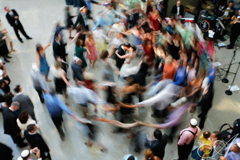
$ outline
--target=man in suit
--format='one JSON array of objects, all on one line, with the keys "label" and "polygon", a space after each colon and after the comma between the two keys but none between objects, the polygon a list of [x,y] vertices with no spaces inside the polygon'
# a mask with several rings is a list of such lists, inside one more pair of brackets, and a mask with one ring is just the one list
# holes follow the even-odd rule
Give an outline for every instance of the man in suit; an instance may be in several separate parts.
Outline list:
[{"label": "man in suit", "polygon": [[[123,44],[122,44],[117,48],[116,53],[117,53],[121,56],[125,55],[128,50],[129,50],[131,46],[130,43],[125,43]],[[126,59],[122,59],[117,56],[116,57],[116,65],[119,70],[120,70],[125,60]]]},{"label": "man in suit", "polygon": [[47,158],[51,160],[51,157],[49,151],[50,153],[50,150],[44,140],[40,134],[36,132],[37,130],[37,126],[35,124],[31,124],[27,126],[27,130],[25,130],[24,135],[24,136],[28,142],[30,146],[32,149],[36,147],[40,150],[40,154],[42,159],[46,159]]},{"label": "man in suit", "polygon": [[163,159],[165,154],[165,149],[167,142],[167,140],[168,136],[166,134],[162,135],[162,132],[158,129],[157,128],[154,132],[154,134],[153,134],[155,139],[152,143],[152,144],[146,147],[150,148],[152,150],[153,154],[161,159]]},{"label": "man in suit", "polygon": [[75,80],[76,84],[82,83],[80,82],[84,80],[83,75],[82,67],[81,66],[82,62],[80,58],[76,57],[74,57],[74,60],[71,65],[72,70],[73,74],[73,79]]},{"label": "man in suit", "polygon": [[34,111],[34,106],[31,100],[28,95],[23,94],[22,91],[22,87],[19,85],[17,85],[14,89],[14,90],[16,93],[14,97],[13,96],[13,101],[15,101],[19,102],[20,106],[19,111],[20,114],[23,111],[29,112],[28,113],[32,118],[33,119],[36,121],[36,119]]},{"label": "man in suit", "polygon": [[23,27],[19,19],[19,16],[17,12],[13,9],[11,10],[7,7],[4,8],[6,12],[7,12],[6,17],[10,25],[12,26],[17,37],[20,42],[23,43],[23,41],[20,36],[18,32],[20,29],[20,31],[26,38],[27,39],[32,39],[32,38],[28,36]]},{"label": "man in suit", "polygon": [[183,17],[184,7],[185,6],[181,5],[181,1],[179,0],[177,0],[177,1],[176,5],[173,6],[171,12],[171,14],[174,16],[178,16],[176,17],[182,18]]},{"label": "man in suit", "polygon": [[22,140],[20,133],[21,131],[17,124],[16,120],[17,120],[16,110],[20,109],[19,108],[19,103],[17,102],[12,102],[11,106],[8,108],[4,108],[2,112],[3,117],[4,129],[4,133],[10,135],[14,143],[17,144],[18,147],[22,148],[27,146],[27,144],[23,142],[23,138]]},{"label": "man in suit", "polygon": [[84,29],[88,31],[89,29],[88,19],[89,19],[87,15],[87,8],[84,6],[80,8],[80,11],[78,15],[77,19],[74,25],[73,24],[73,29],[75,29],[78,24],[82,26],[83,26]]},{"label": "man in suit", "polygon": [[[226,48],[229,49],[233,49],[234,46],[236,41],[237,40],[239,35],[240,35],[240,28],[239,30],[240,24],[240,10],[238,10],[238,13],[235,17],[236,17],[238,22],[234,23],[231,28],[230,40],[230,44],[229,45],[228,44]],[[234,20],[234,17],[235,16],[231,17],[231,20]]]}]

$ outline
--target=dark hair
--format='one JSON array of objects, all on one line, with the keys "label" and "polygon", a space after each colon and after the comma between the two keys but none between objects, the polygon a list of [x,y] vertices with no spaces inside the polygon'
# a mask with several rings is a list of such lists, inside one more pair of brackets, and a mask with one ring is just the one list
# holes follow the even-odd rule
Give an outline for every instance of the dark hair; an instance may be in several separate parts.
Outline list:
[{"label": "dark hair", "polygon": [[233,1],[229,1],[229,3],[235,3]]},{"label": "dark hair", "polygon": [[103,50],[100,56],[100,59],[104,59],[108,57],[109,54],[107,50]]},{"label": "dark hair", "polygon": [[81,47],[81,43],[80,45],[81,41],[83,44],[83,40],[79,39],[78,39],[75,44],[77,45],[75,46]]},{"label": "dark hair", "polygon": [[6,5],[4,8],[4,11],[7,7]]},{"label": "dark hair", "polygon": [[9,108],[11,106],[12,102],[12,100],[13,96],[9,94],[5,94],[3,97],[3,101],[7,103],[6,104]]},{"label": "dark hair", "polygon": [[23,124],[25,124],[27,121],[29,117],[28,114],[29,116],[28,112],[24,111],[22,111],[19,115],[18,117],[20,122]]},{"label": "dark hair", "polygon": [[39,43],[37,44],[36,45],[36,50],[39,54],[40,48],[43,48],[41,44]]},{"label": "dark hair", "polygon": [[222,138],[221,132],[219,131],[213,131],[213,133],[214,133],[216,138],[218,139],[216,140],[221,140]]},{"label": "dark hair", "polygon": [[131,46],[131,48],[134,50],[132,51],[136,51],[136,47],[135,46]]},{"label": "dark hair", "polygon": [[27,127],[27,131],[30,132],[34,130],[35,126],[35,124],[29,124]]},{"label": "dark hair", "polygon": [[129,156],[127,160],[135,160],[135,158],[132,154],[131,156]]},{"label": "dark hair", "polygon": [[162,133],[159,129],[155,129],[154,134],[154,136],[157,140],[161,140],[162,138]]},{"label": "dark hair", "polygon": [[131,44],[127,42],[122,45],[129,48],[130,46],[131,48]]},{"label": "dark hair", "polygon": [[68,12],[70,8],[69,7],[68,5],[65,9],[65,11],[67,11]]},{"label": "dark hair", "polygon": [[211,132],[207,131],[203,132],[203,137],[206,139],[210,137],[211,136]]},{"label": "dark hair", "polygon": [[97,28],[100,28],[98,27],[102,28],[101,25],[98,25]]},{"label": "dark hair", "polygon": [[20,90],[20,85],[16,85],[14,89],[13,89],[17,94]]}]

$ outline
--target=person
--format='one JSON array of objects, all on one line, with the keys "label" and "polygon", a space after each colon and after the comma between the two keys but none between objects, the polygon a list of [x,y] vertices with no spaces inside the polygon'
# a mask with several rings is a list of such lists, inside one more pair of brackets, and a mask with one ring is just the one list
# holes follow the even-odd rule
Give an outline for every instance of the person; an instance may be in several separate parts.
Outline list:
[{"label": "person", "polygon": [[73,80],[74,80],[77,85],[79,81],[83,81],[84,80],[83,75],[83,71],[81,66],[82,62],[81,59],[75,56],[74,59],[74,60],[71,65],[72,70],[73,74]]},{"label": "person", "polygon": [[119,70],[118,69],[114,64],[113,60],[107,57],[109,57],[109,54],[107,50],[106,50],[102,51],[102,52],[100,56],[101,59],[103,64],[102,67],[103,76],[103,80],[112,82],[116,82],[114,80],[114,71],[117,74],[119,74]]},{"label": "person", "polygon": [[32,66],[32,70],[30,72],[31,77],[33,84],[34,88],[38,94],[39,98],[42,104],[43,102],[44,104],[44,100],[42,96],[43,92],[48,92],[49,89],[47,84],[46,83],[46,82],[41,74],[39,69],[36,63],[33,63]]},{"label": "person", "polygon": [[17,102],[12,102],[11,106],[8,108],[3,109],[2,113],[3,117],[3,123],[4,133],[10,135],[14,143],[17,144],[18,147],[23,148],[27,146],[27,143],[24,143],[24,142],[20,135],[21,131],[17,124],[16,119],[17,121],[17,115],[15,113],[19,108],[20,104]]},{"label": "person", "polygon": [[7,74],[7,70],[3,63],[3,62],[0,58],[0,70],[4,71],[3,72],[2,77],[3,81],[4,79],[5,81],[8,85],[12,82],[11,81],[8,75]]},{"label": "person", "polygon": [[155,31],[159,31],[160,27],[160,23],[162,23],[162,19],[159,14],[159,12],[154,4],[153,6],[152,4],[152,10],[148,13],[149,19],[151,22],[152,27],[154,30]]},{"label": "person", "polygon": [[85,71],[86,67],[87,67],[87,63],[85,58],[84,56],[84,52],[88,51],[87,52],[87,54],[90,54],[87,48],[83,47],[83,40],[79,39],[76,41],[75,52],[74,56],[75,56],[81,59],[82,63],[82,64],[81,66],[84,71]]},{"label": "person", "polygon": [[93,31],[93,36],[95,43],[97,52],[100,54],[103,50],[106,50],[107,46],[106,42],[110,40],[109,39],[106,35],[104,31],[100,25],[99,25],[96,30]]},{"label": "person", "polygon": [[42,160],[40,152],[42,152],[37,148],[39,147],[36,147],[30,150],[24,150],[22,151],[20,156],[19,156],[17,160],[31,160],[30,157],[32,153],[36,155],[37,159],[38,160]]},{"label": "person", "polygon": [[11,62],[7,59],[9,58],[13,58],[9,56],[8,57],[9,52],[6,44],[6,39],[5,41],[6,37],[6,36],[3,34],[7,32],[3,31],[0,31],[0,49],[1,51],[0,56],[2,56],[3,57],[5,62]]},{"label": "person", "polygon": [[146,149],[144,153],[144,160],[161,160],[156,156],[154,155],[151,149]]},{"label": "person", "polygon": [[230,39],[230,43],[231,44],[227,45],[227,49],[233,49],[234,46],[237,39],[240,34],[240,30],[239,29],[240,25],[239,21],[240,23],[240,8],[238,11],[238,14],[235,16],[231,17],[232,20],[234,20],[234,17],[237,19],[236,23],[233,24],[231,30]]},{"label": "person", "polygon": [[195,119],[191,119],[190,122],[189,127],[180,131],[180,133],[178,143],[178,156],[179,156],[178,160],[187,160],[189,155],[191,152],[192,148],[194,144],[195,139],[198,137],[201,132],[201,130],[197,125],[197,120]]},{"label": "person", "polygon": [[65,12],[66,17],[65,22],[66,20],[66,27],[69,31],[69,39],[70,39],[74,38],[71,36],[72,28],[73,25],[72,18],[76,17],[76,14],[75,16],[71,15],[70,11],[70,7],[68,5],[65,9],[66,14]]},{"label": "person", "polygon": [[19,30],[26,38],[27,39],[32,39],[32,38],[28,36],[23,27],[19,19],[19,16],[17,12],[14,9],[10,10],[7,6],[3,8],[5,9],[4,10],[7,12],[6,17],[10,25],[12,26],[17,37],[20,42],[23,43],[23,41],[18,32]]},{"label": "person", "polygon": [[50,151],[50,149],[49,148],[40,134],[36,132],[37,130],[37,126],[35,124],[31,124],[27,126],[27,130],[24,131],[24,136],[28,142],[28,145],[29,143],[31,149],[35,148],[36,147],[41,151],[40,156],[43,159],[49,158],[51,160]]},{"label": "person", "polygon": [[226,156],[225,156],[227,160],[235,160],[240,159],[240,143],[236,143],[234,144],[233,144],[230,150]]},{"label": "person", "polygon": [[0,32],[5,31],[4,36],[5,34],[6,38],[5,41],[6,39],[6,44],[10,44],[11,51],[9,51],[11,55],[12,52],[16,52],[16,50],[14,49],[12,40],[8,34],[8,33],[7,29],[3,26],[1,19],[0,20]]},{"label": "person", "polygon": [[3,94],[1,100],[2,98],[1,102],[2,101],[0,104],[0,111],[2,112],[3,109],[8,108],[10,107],[12,102],[12,98],[13,96],[8,94],[4,94],[4,96]]},{"label": "person", "polygon": [[13,152],[11,148],[4,144],[0,142],[0,159],[5,160],[12,160],[13,159],[13,155],[12,152]]},{"label": "person", "polygon": [[161,159],[163,159],[165,154],[165,148],[167,144],[167,141],[168,137],[165,133],[163,136],[161,130],[157,129],[155,129],[153,135],[154,140],[152,141],[150,145],[148,144],[147,143],[147,148],[150,148],[154,155]]},{"label": "person", "polygon": [[23,93],[22,87],[20,85],[16,85],[14,89],[14,90],[16,93],[14,97],[13,96],[13,101],[15,101],[19,102],[20,106],[19,110],[20,114],[22,111],[26,111],[31,117],[33,119],[36,121],[36,119],[34,111],[34,106],[31,100],[28,95],[24,94]]},{"label": "person", "polygon": [[77,19],[74,24],[73,27],[74,30],[78,24],[84,27],[85,28],[83,29],[88,31],[89,30],[89,26],[88,22],[89,23],[88,21],[89,17],[87,17],[87,10],[86,6],[82,6],[80,9],[80,11],[78,15]]},{"label": "person", "polygon": [[124,160],[137,160],[137,157],[131,154],[126,155],[124,156]]},{"label": "person", "polygon": [[45,76],[45,80],[48,82],[50,82],[52,81],[48,79],[49,70],[49,66],[47,61],[45,51],[51,44],[49,43],[48,45],[43,48],[41,44],[37,44],[36,47],[36,52],[37,52],[36,56],[37,62],[37,66],[39,67],[41,74]]},{"label": "person", "polygon": [[61,68],[62,64],[61,63],[57,61],[54,66],[52,66],[50,70],[54,77],[55,89],[57,93],[62,94],[63,94],[65,100],[67,99],[67,95],[66,88],[67,86],[71,86],[68,80],[67,80],[65,71]]},{"label": "person", "polygon": [[[121,56],[125,55],[128,50],[129,50],[131,46],[130,43],[123,43],[125,44],[121,44],[116,51],[117,54]],[[116,65],[119,70],[121,70],[121,68],[124,63],[125,59],[122,59],[117,56],[116,59]]]},{"label": "person", "polygon": [[35,124],[36,126],[36,121],[30,118],[28,112],[24,111],[22,111],[19,115],[17,120],[17,124],[20,129],[21,129],[21,134],[23,135],[25,130],[26,130],[28,125],[31,124]]},{"label": "person", "polygon": [[171,12],[172,15],[175,16],[182,18],[183,17],[184,7],[185,6],[181,5],[181,1],[179,0],[177,0],[176,5],[173,6]]},{"label": "person", "polygon": [[93,35],[90,31],[90,33],[88,33],[87,38],[85,43],[86,47],[89,51],[89,54],[87,54],[86,58],[89,59],[89,66],[93,65],[92,66],[92,68],[95,68],[95,64],[97,60],[98,57],[96,48],[95,43],[95,41],[93,37]]}]

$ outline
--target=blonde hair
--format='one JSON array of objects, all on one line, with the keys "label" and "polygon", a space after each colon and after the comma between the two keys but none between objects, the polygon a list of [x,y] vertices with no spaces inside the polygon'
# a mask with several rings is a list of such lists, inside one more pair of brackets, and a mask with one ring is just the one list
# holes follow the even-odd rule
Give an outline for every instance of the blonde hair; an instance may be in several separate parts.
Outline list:
[{"label": "blonde hair", "polygon": [[56,61],[54,66],[55,66],[56,69],[58,69],[62,67],[62,66],[61,62],[57,61]]},{"label": "blonde hair", "polygon": [[154,157],[154,155],[151,149],[146,149],[144,153],[145,159],[148,160],[152,160]]},{"label": "blonde hair", "polygon": [[92,32],[88,32],[87,37],[88,38],[89,38],[93,35]]},{"label": "blonde hair", "polygon": [[165,61],[167,65],[168,64],[171,64],[173,60],[172,56],[168,55],[170,56],[167,56]]}]

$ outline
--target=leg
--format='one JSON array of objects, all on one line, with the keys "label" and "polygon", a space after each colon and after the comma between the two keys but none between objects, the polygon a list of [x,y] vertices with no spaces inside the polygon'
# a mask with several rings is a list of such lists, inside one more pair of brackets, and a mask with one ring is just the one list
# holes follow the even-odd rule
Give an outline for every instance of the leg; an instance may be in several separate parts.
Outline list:
[{"label": "leg", "polygon": [[13,42],[11,40],[10,45],[11,51],[15,52],[16,51],[13,47]]},{"label": "leg", "polygon": [[199,127],[200,129],[204,128],[204,126],[206,118],[208,112],[211,107],[212,106],[207,107],[209,106],[201,106],[202,112],[199,116],[201,119],[200,120]]},{"label": "leg", "polygon": [[41,103],[44,103],[44,100],[42,96],[43,95],[42,90],[41,88],[35,88],[36,92],[37,92],[40,99]]},{"label": "leg", "polygon": [[18,26],[19,29],[24,36],[28,39],[30,39],[30,38],[26,33],[21,23],[19,23]]},{"label": "leg", "polygon": [[61,139],[63,140],[65,136],[65,135],[62,128],[62,124],[63,118],[62,120],[62,115],[59,115],[59,117],[52,117],[53,122],[57,129],[59,133]]},{"label": "leg", "polygon": [[23,140],[20,135],[20,132],[19,135],[13,134],[14,135],[10,135],[15,144],[17,144],[18,147],[22,148],[27,146],[27,144],[23,142]]},{"label": "leg", "polygon": [[17,26],[13,27],[15,33],[19,41],[22,42],[22,40],[18,32],[18,30],[19,30]]},{"label": "leg", "polygon": [[69,31],[69,38],[72,38],[71,34],[72,30],[72,28],[70,28]]},{"label": "leg", "polygon": [[30,114],[32,115],[30,115],[33,120],[37,121],[36,118],[34,111],[33,113]]},{"label": "leg", "polygon": [[87,117],[88,109],[88,108],[87,104],[80,105],[82,106],[82,112],[85,118]]},{"label": "leg", "polygon": [[93,68],[95,68],[95,66],[96,60],[93,60]]},{"label": "leg", "polygon": [[185,146],[187,145],[179,146],[178,144],[178,156],[179,156],[178,160],[187,160],[186,155]]},{"label": "leg", "polygon": [[48,79],[48,72],[45,76],[45,80],[48,82],[50,82],[52,81]]}]

